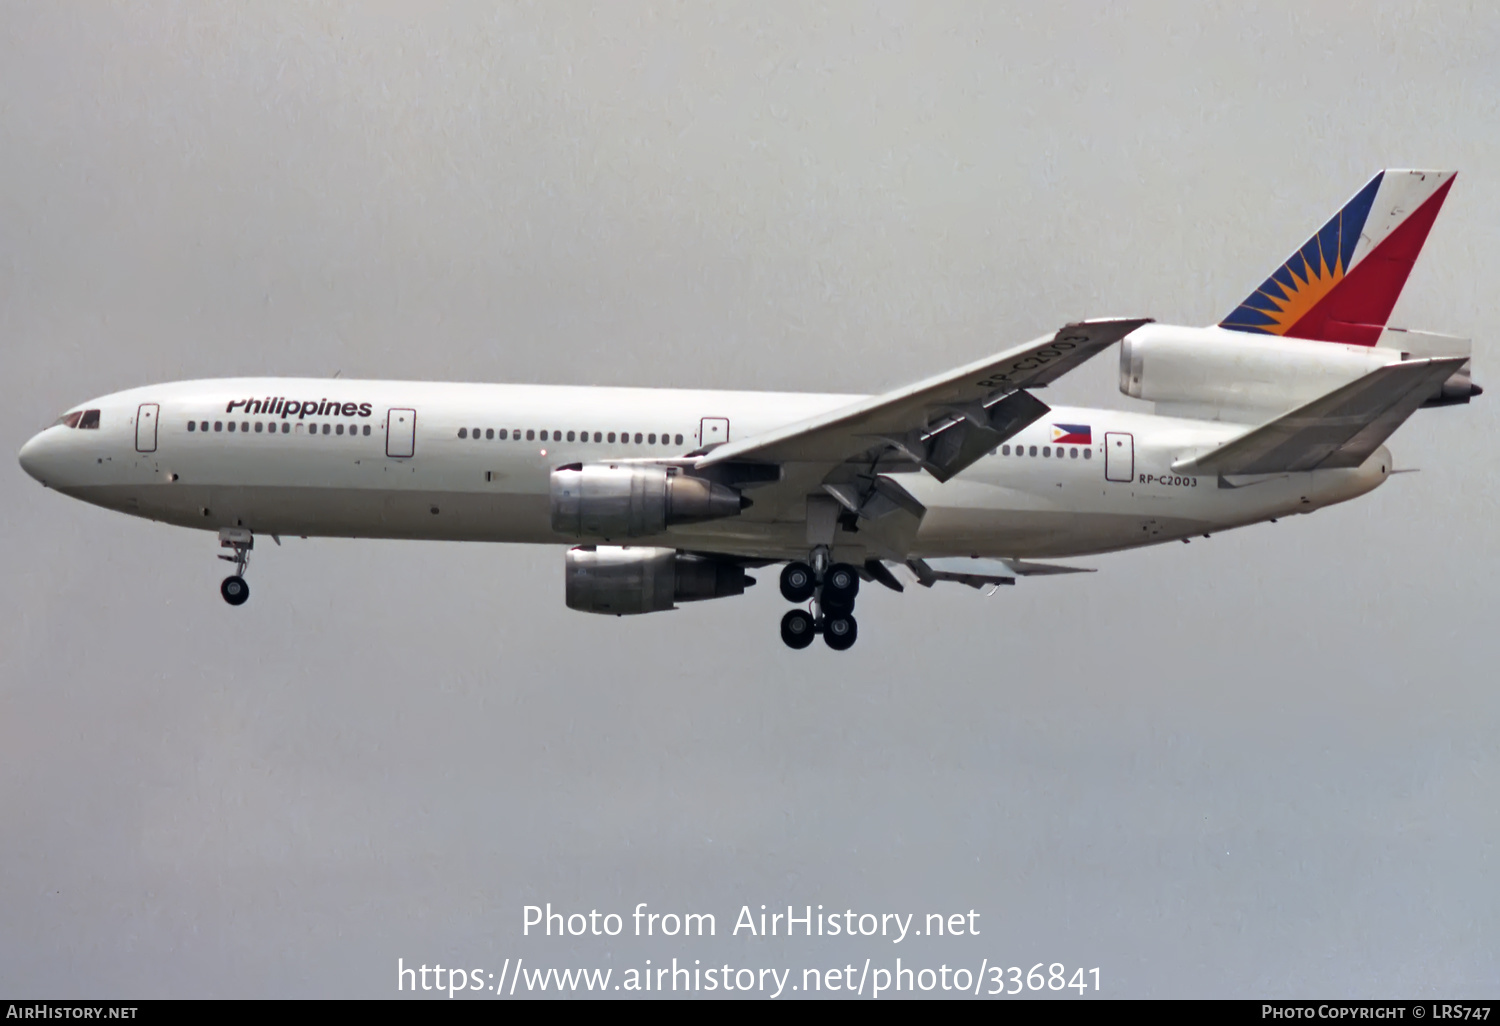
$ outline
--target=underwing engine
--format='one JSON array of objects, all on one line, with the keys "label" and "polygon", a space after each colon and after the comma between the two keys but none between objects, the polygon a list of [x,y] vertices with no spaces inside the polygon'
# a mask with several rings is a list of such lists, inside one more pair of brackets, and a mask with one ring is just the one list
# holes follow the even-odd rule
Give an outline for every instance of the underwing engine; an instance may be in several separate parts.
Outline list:
[{"label": "underwing engine", "polygon": [[622,463],[569,464],[552,471],[550,482],[551,523],[554,531],[568,537],[610,539],[645,537],[660,534],[670,525],[691,523],[736,516],[751,503],[735,488],[683,473],[676,467]]},{"label": "underwing engine", "polygon": [[675,609],[675,603],[739,595],[756,581],[737,564],[678,552],[669,548],[617,546],[583,546],[570,549],[566,555],[565,580],[566,605],[578,611],[615,615],[647,613]]}]

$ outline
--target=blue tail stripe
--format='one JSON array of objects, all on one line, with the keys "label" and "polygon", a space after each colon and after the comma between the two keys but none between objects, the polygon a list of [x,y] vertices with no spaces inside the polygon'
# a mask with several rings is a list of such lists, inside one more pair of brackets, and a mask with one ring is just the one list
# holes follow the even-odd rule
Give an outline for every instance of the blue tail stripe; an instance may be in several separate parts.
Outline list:
[{"label": "blue tail stripe", "polygon": [[1275,299],[1285,300],[1300,289],[1297,284],[1339,269],[1346,273],[1384,175],[1383,171],[1378,173],[1345,205],[1279,267],[1237,308],[1220,322],[1223,327],[1255,331],[1263,327],[1275,333],[1285,328],[1265,313],[1279,311]]}]

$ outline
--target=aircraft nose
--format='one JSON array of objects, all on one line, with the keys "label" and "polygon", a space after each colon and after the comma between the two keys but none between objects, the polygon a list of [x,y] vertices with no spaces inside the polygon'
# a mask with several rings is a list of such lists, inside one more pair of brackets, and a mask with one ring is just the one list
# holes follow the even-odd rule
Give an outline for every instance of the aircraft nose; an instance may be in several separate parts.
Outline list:
[{"label": "aircraft nose", "polygon": [[21,449],[18,455],[18,460],[23,470],[29,475],[44,485],[47,485],[48,466],[47,451],[50,447],[47,437],[48,432],[44,431],[32,437]]}]

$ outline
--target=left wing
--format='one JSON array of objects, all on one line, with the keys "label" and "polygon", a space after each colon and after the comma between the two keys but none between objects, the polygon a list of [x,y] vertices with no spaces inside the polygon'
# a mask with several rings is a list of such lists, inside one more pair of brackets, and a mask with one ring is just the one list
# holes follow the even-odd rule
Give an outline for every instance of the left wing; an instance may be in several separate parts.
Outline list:
[{"label": "left wing", "polygon": [[945,482],[1046,413],[1049,407],[1022,390],[1046,385],[1150,320],[1138,318],[1083,321],[1071,324],[1048,336],[918,383],[778,429],[716,447],[702,454],[695,465],[700,469],[731,462],[820,464],[830,472],[847,461],[880,462],[890,469],[901,463],[918,465]]}]

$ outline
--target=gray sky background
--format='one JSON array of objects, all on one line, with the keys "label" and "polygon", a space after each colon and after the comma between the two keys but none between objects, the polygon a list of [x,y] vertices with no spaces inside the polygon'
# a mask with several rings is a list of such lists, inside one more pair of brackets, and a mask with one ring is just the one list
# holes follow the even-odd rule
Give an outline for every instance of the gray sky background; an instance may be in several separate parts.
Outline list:
[{"label": "gray sky background", "polygon": [[[257,549],[247,607],[224,605],[212,537],[108,513],[42,490],[11,461],[0,469],[0,992],[13,996],[392,996],[397,960],[497,969],[504,958],[623,968],[668,958],[797,968],[859,962],[1099,966],[1110,996],[1479,996],[1500,984],[1497,825],[1496,439],[1500,14],[1483,4],[910,5],[93,4],[48,1],[0,8],[0,436],[9,450],[87,396],[163,379],[260,374],[857,391],[889,388],[1088,316],[1140,314],[1189,325],[1216,321],[1380,166],[1456,167],[1461,173],[1393,322],[1475,336],[1475,376],[1492,391],[1470,407],[1419,413],[1391,444],[1407,474],[1351,505],[1195,542],[1087,560],[1097,576],[1027,582],[988,599],[962,588],[866,593],[854,652],[784,651],[773,576],[747,596],[643,618],[592,618],[563,607],[561,550],[319,539]],[[982,936],[957,942],[754,941],[724,936],[741,904],[910,912],[979,910]],[[571,910],[715,912],[722,935],[711,942],[522,940],[520,906],[548,901]],[[1053,399],[1123,407],[1112,352],[1055,387]]]}]

